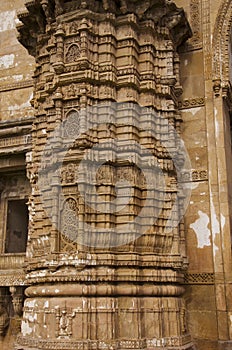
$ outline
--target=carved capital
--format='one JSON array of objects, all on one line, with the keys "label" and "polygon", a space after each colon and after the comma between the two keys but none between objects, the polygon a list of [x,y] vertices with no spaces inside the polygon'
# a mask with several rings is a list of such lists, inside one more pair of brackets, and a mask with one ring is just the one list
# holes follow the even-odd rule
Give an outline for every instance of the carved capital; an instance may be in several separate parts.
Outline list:
[{"label": "carved capital", "polygon": [[12,302],[15,316],[17,317],[21,317],[22,316],[23,308],[23,292],[22,287],[18,287],[12,286],[10,287],[10,291],[12,298]]}]

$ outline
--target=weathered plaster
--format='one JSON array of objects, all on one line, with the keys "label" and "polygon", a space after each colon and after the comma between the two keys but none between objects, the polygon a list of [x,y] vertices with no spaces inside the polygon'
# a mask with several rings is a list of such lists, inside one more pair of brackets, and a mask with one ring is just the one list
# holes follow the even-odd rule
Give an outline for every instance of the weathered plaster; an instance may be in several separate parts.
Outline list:
[{"label": "weathered plaster", "polygon": [[3,32],[7,30],[11,30],[15,28],[15,23],[17,23],[20,21],[16,20],[15,21],[16,11],[3,11],[5,12],[0,12],[0,32]]},{"label": "weathered plaster", "polygon": [[0,57],[0,69],[6,69],[10,68],[14,66],[15,55],[13,54],[8,54],[10,55],[5,55]]},{"label": "weathered plaster", "polygon": [[190,224],[190,229],[191,227],[194,231],[196,235],[198,244],[198,248],[204,248],[205,246],[209,246],[211,245],[210,236],[210,230],[208,227],[210,221],[208,216],[207,214],[202,212],[203,211],[198,211],[199,219],[197,219],[194,223]]}]

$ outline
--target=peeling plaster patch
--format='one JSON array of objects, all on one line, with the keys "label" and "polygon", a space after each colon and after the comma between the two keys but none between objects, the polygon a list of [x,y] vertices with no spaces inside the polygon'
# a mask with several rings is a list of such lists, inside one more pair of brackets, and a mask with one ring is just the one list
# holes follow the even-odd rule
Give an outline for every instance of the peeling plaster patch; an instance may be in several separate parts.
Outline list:
[{"label": "peeling plaster patch", "polygon": [[0,57],[0,68],[4,68],[6,69],[12,67],[14,65],[14,61],[15,55],[13,54],[9,54],[11,55],[5,55]]},{"label": "peeling plaster patch", "polygon": [[25,307],[32,308],[34,308],[36,300],[32,299],[34,300],[26,300],[25,303]]},{"label": "peeling plaster patch", "polygon": [[188,112],[186,113],[191,113],[193,117],[194,115],[195,117],[195,114],[199,112],[202,108],[203,107],[192,107],[194,108],[189,108],[184,110],[184,113]]},{"label": "peeling plaster patch", "polygon": [[198,188],[199,184],[200,183],[191,183],[189,187],[191,190],[194,190]]},{"label": "peeling plaster patch", "polygon": [[20,75],[14,75],[12,76],[15,81],[19,81],[23,80],[23,75],[22,74]]},{"label": "peeling plaster patch", "polygon": [[1,13],[0,14],[0,32],[7,31],[5,30],[10,30],[15,28],[15,21],[16,11],[5,11]]},{"label": "peeling plaster patch", "polygon": [[201,196],[207,194],[205,192],[201,192],[200,194]]},{"label": "peeling plaster patch", "polygon": [[184,62],[185,66],[189,65],[188,64],[188,60],[186,58]]},{"label": "peeling plaster patch", "polygon": [[194,204],[194,202],[192,201],[190,201],[190,204]]},{"label": "peeling plaster patch", "polygon": [[219,124],[217,120],[216,119],[215,124],[216,136],[219,137]]},{"label": "peeling plaster patch", "polygon": [[32,329],[29,325],[27,321],[26,323],[23,319],[21,326],[22,335],[24,336],[29,335],[32,333]]},{"label": "peeling plaster patch", "polygon": [[230,320],[232,326],[232,315],[230,315]]},{"label": "peeling plaster patch", "polygon": [[9,80],[8,79],[8,77],[4,77],[0,78],[1,83],[3,81]]},{"label": "peeling plaster patch", "polygon": [[194,107],[196,108],[191,108],[190,111],[193,116],[196,116],[194,115],[200,111],[202,107]]},{"label": "peeling plaster patch", "polygon": [[198,243],[198,248],[204,248],[205,246],[209,246],[211,245],[210,238],[210,231],[208,227],[209,222],[209,218],[207,214],[203,213],[202,211],[198,211],[199,219],[198,219],[193,223],[190,225],[190,229],[191,228],[195,231]]},{"label": "peeling plaster patch", "polygon": [[55,293],[58,294],[60,292],[59,289],[55,289]]},{"label": "peeling plaster patch", "polygon": [[21,24],[23,23],[19,20],[20,19],[16,17],[14,20],[15,24],[16,25]]},{"label": "peeling plaster patch", "polygon": [[223,230],[225,225],[225,221],[226,221],[224,216],[225,215],[221,214],[221,222],[222,230]]},{"label": "peeling plaster patch", "polygon": [[27,318],[29,322],[34,323],[35,320],[37,320],[37,315],[36,314],[32,315],[34,314],[29,314]]}]

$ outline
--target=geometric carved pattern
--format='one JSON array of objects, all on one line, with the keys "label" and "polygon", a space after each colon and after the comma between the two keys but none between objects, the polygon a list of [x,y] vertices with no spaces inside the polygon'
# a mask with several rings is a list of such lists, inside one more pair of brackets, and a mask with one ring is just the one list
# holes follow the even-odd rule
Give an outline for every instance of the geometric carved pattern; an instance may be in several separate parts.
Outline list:
[{"label": "geometric carved pattern", "polygon": [[214,273],[197,273],[193,274],[189,273],[186,273],[184,277],[184,283],[187,284],[214,284],[215,280],[215,278]]},{"label": "geometric carved pattern", "polygon": [[20,269],[20,272],[12,272],[12,274],[8,272],[5,274],[0,276],[0,285],[3,286],[21,286],[25,285],[25,274]]},{"label": "geometric carved pattern", "polygon": [[61,215],[61,221],[60,250],[64,252],[69,251],[76,250],[76,246],[75,241],[77,236],[78,226],[78,208],[76,200],[73,199],[73,198],[69,198],[65,200],[65,201]]},{"label": "geometric carved pattern", "polygon": [[64,137],[74,137],[74,139],[78,137],[79,133],[80,125],[80,120],[78,111],[74,110],[72,110],[66,114],[66,120],[64,128]]}]

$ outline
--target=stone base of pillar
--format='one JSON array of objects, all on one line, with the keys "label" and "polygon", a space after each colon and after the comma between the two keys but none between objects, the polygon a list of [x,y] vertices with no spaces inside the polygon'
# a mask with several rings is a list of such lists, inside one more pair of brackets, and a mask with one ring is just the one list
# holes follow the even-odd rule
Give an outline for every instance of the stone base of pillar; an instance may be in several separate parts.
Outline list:
[{"label": "stone base of pillar", "polygon": [[[95,295],[87,296],[69,295],[78,293],[78,285],[72,284],[59,284],[53,292],[53,286],[28,287],[26,294],[32,296],[25,301],[21,333],[17,341],[16,350],[32,350],[36,349],[51,350],[151,350],[155,349],[170,350],[193,350],[194,346],[188,333],[184,300],[181,296],[140,296],[129,295],[130,288],[125,289],[126,296],[119,295],[95,296],[102,291],[97,284],[88,290],[89,285],[82,285],[82,294],[92,293],[95,286]],[[144,293],[150,292],[149,286],[144,285]],[[66,289],[66,296],[63,289],[64,285]],[[107,295],[107,289],[103,288]],[[32,297],[37,293],[37,297]]]},{"label": "stone base of pillar", "polygon": [[[41,340],[30,338],[25,338],[19,335],[18,340],[18,344],[15,345],[15,350],[39,350],[37,349],[50,350],[87,350],[91,349],[96,350],[96,349],[101,350],[153,350],[196,350],[194,344],[189,340],[188,344],[176,346],[171,344],[180,343],[189,339],[189,335],[185,338],[170,338],[143,340],[124,340],[108,342],[100,341],[90,341],[92,340],[84,341],[74,341],[62,339],[58,340]],[[153,342],[153,345],[150,343]]]},{"label": "stone base of pillar", "polygon": [[218,349],[221,350],[232,350],[232,340],[228,341],[219,341],[218,344]]}]

